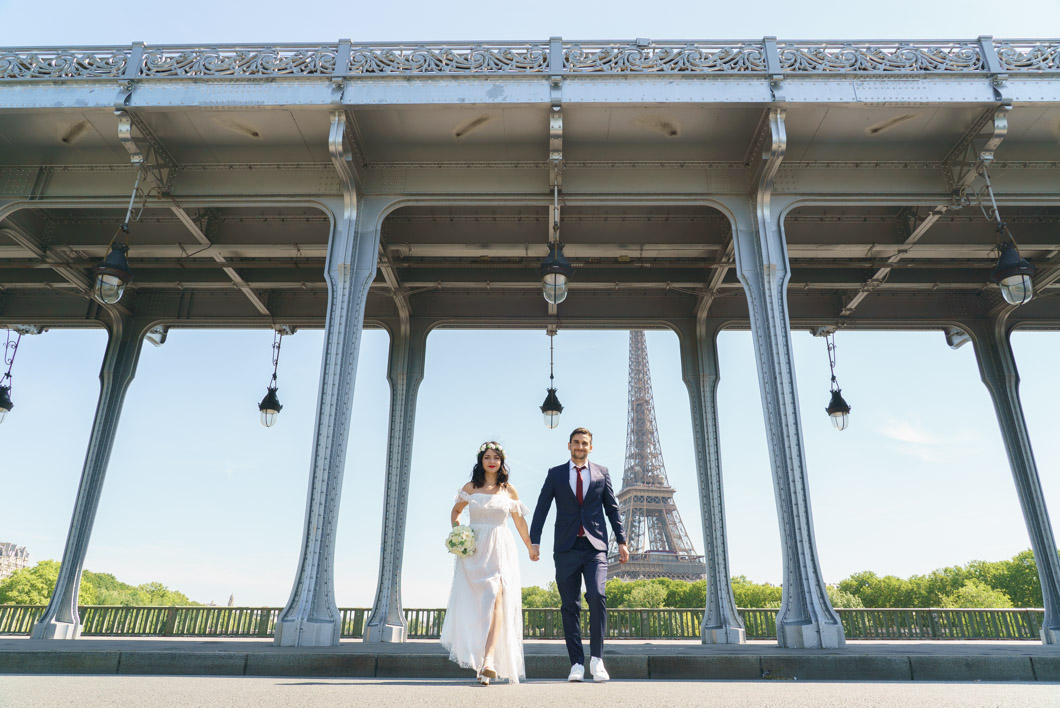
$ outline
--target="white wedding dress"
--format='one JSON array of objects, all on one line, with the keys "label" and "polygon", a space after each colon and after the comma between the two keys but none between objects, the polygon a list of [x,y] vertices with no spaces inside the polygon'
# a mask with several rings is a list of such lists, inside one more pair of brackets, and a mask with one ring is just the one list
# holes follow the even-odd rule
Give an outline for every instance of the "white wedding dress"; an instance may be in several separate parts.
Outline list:
[{"label": "white wedding dress", "polygon": [[507,525],[508,516],[514,513],[526,518],[529,513],[528,507],[520,501],[512,499],[507,493],[492,494],[476,493],[469,494],[461,490],[456,501],[468,501],[469,526],[475,532],[475,553],[469,557],[455,556],[454,573],[449,601],[440,636],[441,643],[449,652],[450,659],[462,666],[480,672],[483,666],[485,645],[496,600],[500,596],[502,622],[497,634],[493,662],[499,678],[505,678],[514,684],[525,678],[520,570],[515,540]]}]

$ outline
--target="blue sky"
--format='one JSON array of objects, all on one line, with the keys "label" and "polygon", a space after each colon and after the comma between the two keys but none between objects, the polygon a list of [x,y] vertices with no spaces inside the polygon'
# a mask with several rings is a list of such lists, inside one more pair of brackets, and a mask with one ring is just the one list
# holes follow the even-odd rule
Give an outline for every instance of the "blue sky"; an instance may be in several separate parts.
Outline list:
[{"label": "blue sky", "polygon": [[[87,569],[113,573],[126,582],[161,581],[199,601],[224,603],[232,593],[240,605],[282,605],[290,593],[301,537],[323,333],[306,329],[284,340],[279,379],[284,412],[273,430],[260,426],[256,407],[271,374],[271,331],[173,331],[162,348],[147,347],[127,399],[86,563]],[[906,575],[978,559],[1004,559],[1030,546],[989,396],[979,379],[971,346],[952,352],[939,332],[839,332],[838,378],[853,409],[850,429],[835,433],[822,409],[828,402],[828,366],[824,341],[799,330],[793,337],[816,533],[824,578],[831,583],[861,569]],[[186,1],[156,16],[147,11],[108,13],[91,4],[59,0],[48,11],[63,22],[41,22],[39,7],[0,0],[0,46],[182,43],[367,40],[603,38],[746,38],[774,34],[784,38],[1039,36],[1041,29],[1060,27],[1060,7],[1054,1],[1026,2],[1001,14],[988,2],[892,2],[885,13],[846,3],[759,3],[754,11],[696,3],[667,5],[667,12],[646,11],[643,2],[574,3],[555,13],[540,5],[504,6],[505,13],[413,1],[372,10],[315,1],[254,6]],[[564,460],[567,429],[584,424],[595,432],[594,458],[620,479],[625,439],[627,333],[562,331],[556,339],[557,387],[566,409],[559,430],[547,431],[538,410],[547,385],[548,339],[544,332],[439,331],[431,335],[417,414],[404,574],[405,606],[444,606],[452,562],[442,547],[452,495],[467,478],[479,443],[498,438],[509,452],[515,486],[533,500],[547,467]],[[14,410],[1,427],[3,498],[0,539],[28,546],[33,560],[61,557],[94,409],[105,336],[101,331],[54,331],[23,339],[14,370]],[[732,572],[762,581],[780,582],[779,536],[751,341],[747,332],[725,332],[719,340],[722,372],[720,395],[723,468]],[[363,338],[338,533],[335,592],[341,606],[367,606],[372,600],[377,576],[388,400],[385,332],[368,330]],[[703,549],[687,392],[680,378],[677,338],[670,332],[650,332],[648,342],[663,452],[682,516],[696,548]],[[1048,506],[1060,515],[1060,469],[1050,412],[1060,390],[1055,363],[1060,333],[1020,333],[1013,337],[1023,381],[1023,399]],[[551,564],[523,562],[523,584],[545,584],[551,577]]]},{"label": "blue sky", "polygon": [[[239,604],[282,605],[289,591],[301,537],[322,333],[307,329],[285,339],[280,364],[281,419],[272,430],[259,425],[256,407],[270,374],[270,332],[173,330],[162,348],[146,347],[125,406],[86,564],[88,569],[112,572],[127,582],[160,581],[201,601],[224,602],[233,592]],[[827,420],[828,367],[824,341],[798,330],[793,335],[816,531],[824,578],[833,583],[862,568],[905,576],[975,559],[1006,559],[1029,545],[990,400],[978,377],[971,346],[952,351],[940,332],[841,332],[837,335],[839,380],[853,408],[850,428],[838,434]],[[566,428],[583,423],[596,434],[593,457],[620,476],[624,451],[628,335],[624,332],[563,331],[556,337],[557,387],[566,407],[560,429],[545,430],[538,410],[547,382],[548,337],[542,332],[437,331],[428,339],[427,370],[420,394],[413,457],[404,579],[407,606],[444,605],[451,559],[440,546],[448,524],[449,499],[468,477],[480,441],[497,438],[509,450],[513,482],[524,496],[534,498],[547,468],[564,460]],[[105,343],[103,332],[55,331],[23,339],[15,366],[15,409],[0,429],[5,445],[4,483],[7,503],[0,524],[0,539],[28,545],[34,560],[60,557],[97,395],[96,378]],[[781,580],[779,537],[750,335],[733,331],[720,335],[722,456],[732,571],[762,581]],[[363,606],[371,603],[377,574],[388,398],[385,332],[369,330],[363,338],[338,533],[335,592],[341,605]],[[680,376],[676,335],[662,331],[647,334],[663,453],[682,517],[697,549],[703,550],[687,393]],[[1052,441],[1050,405],[1060,390],[1054,364],[1060,333],[1016,333],[1014,341],[1023,377],[1023,397],[1048,505],[1060,509],[1060,471]],[[523,562],[524,585],[549,581],[549,564]]]}]

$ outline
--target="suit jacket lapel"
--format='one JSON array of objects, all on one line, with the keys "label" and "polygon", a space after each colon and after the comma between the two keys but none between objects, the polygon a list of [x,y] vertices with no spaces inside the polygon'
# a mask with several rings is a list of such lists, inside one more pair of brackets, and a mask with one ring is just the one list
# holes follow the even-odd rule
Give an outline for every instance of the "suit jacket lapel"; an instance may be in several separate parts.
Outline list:
[{"label": "suit jacket lapel", "polygon": [[590,495],[597,494],[604,478],[593,463],[589,462],[588,465],[588,470],[590,474],[590,482],[586,494],[586,500]]},{"label": "suit jacket lapel", "polygon": [[556,482],[565,489],[570,499],[573,503],[577,504],[577,499],[574,491],[571,486],[570,477],[570,462],[558,468],[559,470],[559,478]]}]

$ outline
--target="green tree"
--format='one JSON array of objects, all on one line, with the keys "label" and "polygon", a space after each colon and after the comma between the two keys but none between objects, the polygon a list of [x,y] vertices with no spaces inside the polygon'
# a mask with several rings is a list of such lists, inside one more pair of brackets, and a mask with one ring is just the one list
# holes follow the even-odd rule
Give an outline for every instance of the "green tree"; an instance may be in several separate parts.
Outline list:
[{"label": "green tree", "polygon": [[645,581],[636,581],[637,586],[633,588],[629,600],[629,607],[640,608],[660,608],[665,606],[667,591],[666,585],[655,580],[649,580]]},{"label": "green tree", "polygon": [[828,594],[831,605],[835,608],[860,608],[864,606],[860,598],[857,596],[842,590],[833,585],[827,585],[826,590]]},{"label": "green tree", "polygon": [[782,599],[782,587],[764,583],[754,583],[741,574],[732,578],[733,592],[737,607],[746,608],[770,608],[779,607]]},{"label": "green tree", "polygon": [[[0,583],[0,604],[44,605],[48,603],[56,585],[60,566],[59,562],[52,560],[39,561],[34,567],[19,569]],[[78,600],[80,604],[91,604],[94,597],[94,589],[90,583],[82,582]]]},{"label": "green tree", "polygon": [[613,607],[629,607],[630,597],[635,584],[615,578],[606,581],[605,590],[608,606]]},{"label": "green tree", "polygon": [[[83,571],[78,600],[79,605],[167,606],[176,605],[188,606],[201,604],[192,601],[182,593],[170,590],[160,583],[152,582],[135,587],[117,580],[112,574]],[[33,568],[22,569],[0,582],[0,604],[25,604],[38,605],[47,604],[56,586],[60,563],[53,560],[39,561]]]},{"label": "green tree", "polygon": [[1010,598],[1003,592],[995,589],[981,581],[973,578],[967,580],[964,585],[952,594],[942,598],[939,606],[957,608],[1009,608],[1013,606]]},{"label": "green tree", "polygon": [[523,606],[527,608],[556,608],[560,607],[560,599],[558,590],[555,582],[550,582],[546,588],[542,588],[538,586],[534,586],[522,588]]}]

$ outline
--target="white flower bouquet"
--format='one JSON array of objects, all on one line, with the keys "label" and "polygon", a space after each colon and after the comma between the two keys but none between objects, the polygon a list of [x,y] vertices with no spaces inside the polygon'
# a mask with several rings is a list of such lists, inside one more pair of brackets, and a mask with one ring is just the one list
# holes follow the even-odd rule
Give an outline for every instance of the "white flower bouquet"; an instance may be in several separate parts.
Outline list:
[{"label": "white flower bouquet", "polygon": [[475,550],[475,535],[473,531],[469,526],[459,525],[454,527],[446,539],[445,544],[448,551],[456,555],[463,557],[468,557],[474,554]]}]

